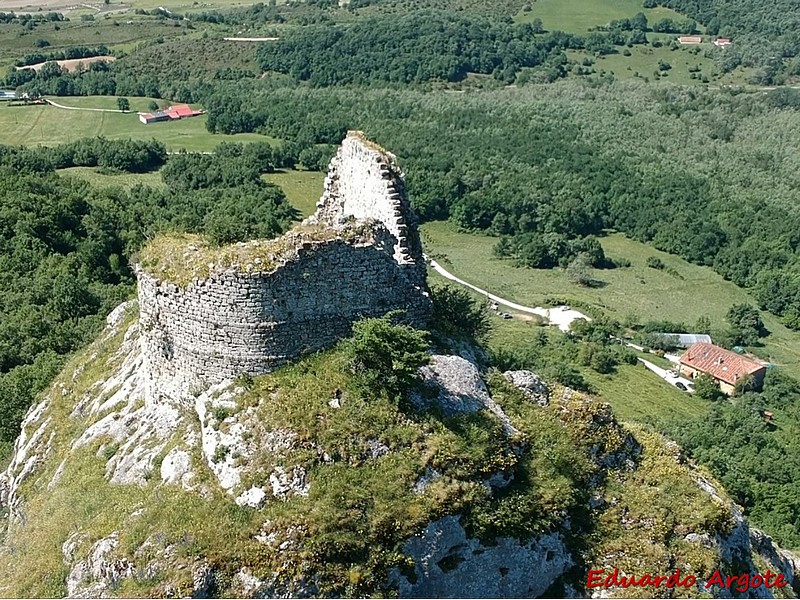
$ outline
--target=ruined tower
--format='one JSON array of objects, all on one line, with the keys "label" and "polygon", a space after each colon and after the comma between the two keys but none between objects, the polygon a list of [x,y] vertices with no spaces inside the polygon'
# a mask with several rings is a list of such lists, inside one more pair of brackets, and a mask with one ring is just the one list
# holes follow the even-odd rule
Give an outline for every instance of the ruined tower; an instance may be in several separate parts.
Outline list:
[{"label": "ruined tower", "polygon": [[[353,321],[363,317],[380,316],[392,310],[404,310],[408,321],[423,327],[427,322],[431,304],[416,221],[408,203],[403,178],[393,156],[354,131],[349,133],[333,159],[315,215],[276,240],[257,240],[216,250],[181,237],[171,241],[170,257],[140,262],[137,267],[142,345],[154,393],[188,397],[198,389],[241,374],[260,375],[307,352],[323,349],[350,334]],[[176,276],[176,263],[196,266],[185,276]]]}]

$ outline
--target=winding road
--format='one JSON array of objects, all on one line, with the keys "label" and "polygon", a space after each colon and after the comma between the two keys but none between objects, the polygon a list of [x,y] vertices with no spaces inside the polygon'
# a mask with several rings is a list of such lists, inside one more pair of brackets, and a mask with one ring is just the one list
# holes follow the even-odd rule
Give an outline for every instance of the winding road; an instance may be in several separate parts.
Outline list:
[{"label": "winding road", "polygon": [[515,303],[493,294],[469,283],[453,275],[443,267],[436,260],[429,260],[430,266],[439,274],[448,279],[473,290],[497,303],[525,313],[538,315],[544,317],[552,323],[557,325],[559,329],[565,332],[569,331],[571,323],[577,319],[584,319],[591,322],[591,318],[578,311],[573,310],[566,306],[562,306],[554,308],[530,307]]},{"label": "winding road", "polygon": [[139,114],[131,111],[123,111],[116,109],[106,109],[98,108],[80,107],[68,106],[62,105],[44,97],[44,101],[48,104],[57,108],[69,110],[87,111],[96,112],[107,112],[116,113],[135,114]]}]

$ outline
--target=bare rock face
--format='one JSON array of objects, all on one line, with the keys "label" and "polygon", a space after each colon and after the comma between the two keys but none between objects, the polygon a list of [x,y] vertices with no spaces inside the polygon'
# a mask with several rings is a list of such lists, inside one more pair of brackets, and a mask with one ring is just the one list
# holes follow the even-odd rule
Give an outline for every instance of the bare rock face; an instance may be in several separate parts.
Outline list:
[{"label": "bare rock face", "polygon": [[529,542],[524,543],[512,538],[498,538],[495,545],[487,546],[475,539],[468,538],[456,515],[431,523],[419,537],[412,538],[404,545],[404,552],[413,558],[415,563],[414,575],[410,580],[397,571],[393,573],[401,597],[420,598],[533,598],[541,596],[574,562],[559,534],[541,536]]},{"label": "bare rock face", "polygon": [[547,406],[549,403],[550,389],[539,377],[536,373],[526,370],[520,370],[518,371],[507,371],[502,374],[507,380],[522,391],[529,398],[541,406]]},{"label": "bare rock face", "polygon": [[[508,435],[515,435],[519,433],[513,426],[509,418],[491,397],[475,364],[459,356],[447,355],[432,355],[429,364],[420,368],[420,376],[431,393],[416,393],[412,395],[412,401],[419,410],[427,410],[434,401],[446,416],[452,416],[461,413],[472,413],[485,409],[493,413],[502,423]],[[436,396],[432,400],[429,396]]]}]

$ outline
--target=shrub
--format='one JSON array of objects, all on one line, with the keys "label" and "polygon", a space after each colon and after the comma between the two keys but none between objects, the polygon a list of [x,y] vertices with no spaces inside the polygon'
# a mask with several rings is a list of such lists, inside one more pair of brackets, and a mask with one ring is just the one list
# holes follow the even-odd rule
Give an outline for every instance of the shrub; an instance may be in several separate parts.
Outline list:
[{"label": "shrub", "polygon": [[661,259],[657,257],[652,256],[647,259],[646,263],[648,267],[660,270],[663,270],[665,267],[665,265]]},{"label": "shrub", "polygon": [[470,293],[465,290],[449,285],[432,287],[433,315],[435,327],[448,336],[461,337],[477,341],[483,340],[490,330],[491,326],[489,315],[483,306],[474,300]]},{"label": "shrub", "polygon": [[416,380],[419,367],[427,363],[429,359],[427,337],[427,333],[405,325],[393,324],[391,314],[385,317],[367,319],[357,322],[353,327],[353,336],[341,343],[344,354],[359,386],[374,393],[384,389],[390,396],[401,397],[410,389]]}]

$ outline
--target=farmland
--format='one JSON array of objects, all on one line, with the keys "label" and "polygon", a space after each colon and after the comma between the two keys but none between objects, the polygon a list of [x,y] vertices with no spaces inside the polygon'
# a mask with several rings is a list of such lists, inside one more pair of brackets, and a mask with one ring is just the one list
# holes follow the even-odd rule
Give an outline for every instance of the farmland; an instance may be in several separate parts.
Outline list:
[{"label": "farmland", "polygon": [[[39,145],[50,146],[89,136],[104,136],[110,139],[128,138],[145,140],[154,138],[164,142],[169,151],[212,151],[220,142],[243,142],[272,140],[268,137],[255,134],[221,135],[208,133],[205,126],[206,116],[201,116],[174,122],[157,123],[146,126],[139,122],[136,112],[123,113],[111,112],[93,112],[77,110],[66,110],[50,106],[32,105],[28,106],[0,106],[0,144],[14,145],[22,142],[28,145]],[[116,109],[116,99],[112,97],[84,97],[58,101],[63,104],[74,107]],[[132,111],[147,110],[150,98],[129,98]],[[163,101],[159,101],[163,105],[167,104]]]}]

